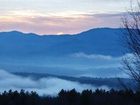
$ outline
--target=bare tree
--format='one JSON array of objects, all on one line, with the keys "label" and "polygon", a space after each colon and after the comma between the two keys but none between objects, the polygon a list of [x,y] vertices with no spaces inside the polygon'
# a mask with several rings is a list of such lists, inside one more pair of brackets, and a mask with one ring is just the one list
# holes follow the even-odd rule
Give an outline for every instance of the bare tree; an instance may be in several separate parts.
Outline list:
[{"label": "bare tree", "polygon": [[126,27],[126,33],[125,31],[124,37],[127,47],[130,52],[131,54],[132,52],[132,56],[128,56],[123,59],[123,66],[126,71],[130,76],[131,77],[136,81],[138,88],[139,90],[140,88],[140,3],[138,2],[137,1],[137,5],[135,8],[132,4],[131,9],[128,13],[127,17],[124,17],[123,20],[123,25],[125,29]]}]

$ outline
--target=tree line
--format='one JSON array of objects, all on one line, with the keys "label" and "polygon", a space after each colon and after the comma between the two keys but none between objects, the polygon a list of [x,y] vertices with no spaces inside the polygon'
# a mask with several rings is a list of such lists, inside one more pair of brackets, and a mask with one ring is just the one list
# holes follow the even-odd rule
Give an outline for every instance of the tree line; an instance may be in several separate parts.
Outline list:
[{"label": "tree line", "polygon": [[74,89],[67,91],[66,91],[62,89],[58,94],[57,96],[40,96],[35,92],[30,92],[22,90],[20,92],[16,91],[9,90],[8,92],[6,91],[5,91],[2,93],[0,93],[0,105],[140,105],[140,92],[135,92],[131,90],[117,90],[111,89],[110,91],[100,90],[98,89],[94,91],[90,90],[83,90],[82,92],[78,92]]}]

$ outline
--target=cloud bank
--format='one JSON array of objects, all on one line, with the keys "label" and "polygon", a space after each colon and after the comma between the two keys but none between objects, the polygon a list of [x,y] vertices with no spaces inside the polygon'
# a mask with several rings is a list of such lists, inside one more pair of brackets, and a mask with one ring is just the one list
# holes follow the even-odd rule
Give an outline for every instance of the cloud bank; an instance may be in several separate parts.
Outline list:
[{"label": "cloud bank", "polygon": [[82,53],[76,53],[72,55],[73,57],[84,58],[91,59],[95,59],[100,60],[98,59],[103,60],[116,60],[114,59],[119,60],[122,58],[120,57],[113,57],[108,55],[104,55],[92,54],[87,54],[80,52]]},{"label": "cloud bank", "polygon": [[[46,78],[42,78],[38,80],[31,79],[30,77],[26,78],[25,78],[15,75],[12,74],[3,70],[0,70],[0,92],[2,92],[6,90],[8,91],[10,89],[15,90],[19,90],[23,89],[29,91],[35,91],[40,95],[57,95],[57,94],[61,89],[70,90],[75,88],[76,90],[80,92],[85,89],[90,89],[94,90],[98,87],[96,87],[89,85],[85,84],[81,84],[77,82],[73,82],[57,78],[50,77]],[[98,88],[106,89],[108,90],[109,88],[105,86],[100,87]]]},{"label": "cloud bank", "polygon": [[[40,34],[72,34],[81,32],[92,28],[103,27],[120,27],[121,21],[121,17],[122,12],[126,12],[127,8],[129,8],[130,4],[130,0],[107,0],[109,1],[103,0],[76,0],[78,1],[72,0],[60,0],[62,1],[54,0],[25,0],[13,0],[12,1],[6,0],[0,0],[0,15],[1,13],[0,20],[0,31],[8,31],[15,30],[25,32],[30,32]],[[133,0],[134,4],[136,0]]]},{"label": "cloud bank", "polygon": [[[121,20],[123,13],[115,14],[93,14],[95,15],[87,14],[76,14],[68,16],[50,16],[48,15],[46,16],[42,14],[31,12],[31,13],[27,11],[27,14],[25,11],[25,16],[18,16],[18,12],[11,12],[15,14],[13,14],[9,16],[0,16],[0,31],[10,31],[15,30],[25,32],[30,32],[40,34],[73,34],[82,32],[93,28],[102,27],[109,27],[118,28],[122,22]],[[32,13],[33,15],[33,16],[31,15]],[[19,12],[20,14],[20,11]]]},{"label": "cloud bank", "polygon": [[94,77],[115,77],[126,78],[130,77],[126,74],[127,73],[120,68],[123,68],[123,59],[126,58],[131,60],[135,57],[134,56],[133,54],[129,54],[129,53],[122,56],[115,57],[108,55],[92,54],[88,54],[80,52],[81,53],[77,53],[70,55],[70,56],[76,59],[78,59],[83,62],[84,62],[86,63],[82,63],[80,64],[84,66],[81,66],[81,70],[86,71],[79,74],[79,76]]},{"label": "cloud bank", "polygon": [[0,69],[6,70],[12,72],[27,72],[33,73],[31,72],[38,73],[44,73],[58,75],[74,76],[75,77],[83,76],[90,77],[101,77],[105,78],[108,77],[128,77],[125,72],[121,69],[119,68],[122,68],[122,59],[125,57],[133,58],[133,55],[131,54],[127,54],[123,56],[117,57],[115,57],[107,55],[92,54],[88,54],[80,52],[81,53],[76,53],[69,55],[58,57],[43,56],[41,57],[36,56],[34,57],[29,57],[25,59],[23,57],[22,59],[10,58],[8,57],[7,59],[1,57],[0,65]]}]

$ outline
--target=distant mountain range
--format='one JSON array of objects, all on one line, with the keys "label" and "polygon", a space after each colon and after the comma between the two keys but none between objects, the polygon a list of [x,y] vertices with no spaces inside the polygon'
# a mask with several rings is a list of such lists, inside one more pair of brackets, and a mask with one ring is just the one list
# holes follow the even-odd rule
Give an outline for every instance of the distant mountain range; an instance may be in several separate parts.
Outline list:
[{"label": "distant mountain range", "polygon": [[121,41],[122,36],[124,33],[122,32],[126,29],[119,29],[103,28],[99,28],[97,29],[92,29],[88,31],[83,32],[78,34],[72,35],[46,35],[40,36],[36,34],[31,33],[27,34],[20,32],[15,31],[9,32],[0,32],[0,55],[3,56],[36,56],[41,55],[41,56],[45,55],[54,56],[63,56],[69,54],[78,53],[80,52],[88,54],[97,54],[106,55],[117,56],[121,56],[124,52],[122,45],[122,39]]}]

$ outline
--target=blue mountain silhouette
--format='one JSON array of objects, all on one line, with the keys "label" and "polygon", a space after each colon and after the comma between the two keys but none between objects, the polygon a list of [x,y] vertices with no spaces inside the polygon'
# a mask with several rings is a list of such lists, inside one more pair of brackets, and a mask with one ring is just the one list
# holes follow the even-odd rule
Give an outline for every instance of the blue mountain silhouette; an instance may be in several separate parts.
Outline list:
[{"label": "blue mountain silhouette", "polygon": [[70,35],[46,35],[40,36],[36,34],[30,33],[26,34],[21,32],[14,31],[8,32],[0,32],[0,55],[7,56],[30,56],[42,55],[57,56],[61,56],[69,54],[76,53],[80,52],[88,54],[98,54],[115,56],[119,56],[123,54],[122,40],[121,39],[124,33],[122,32],[126,29],[117,28],[119,29],[103,28],[98,28],[96,29],[92,29],[78,34]]}]

